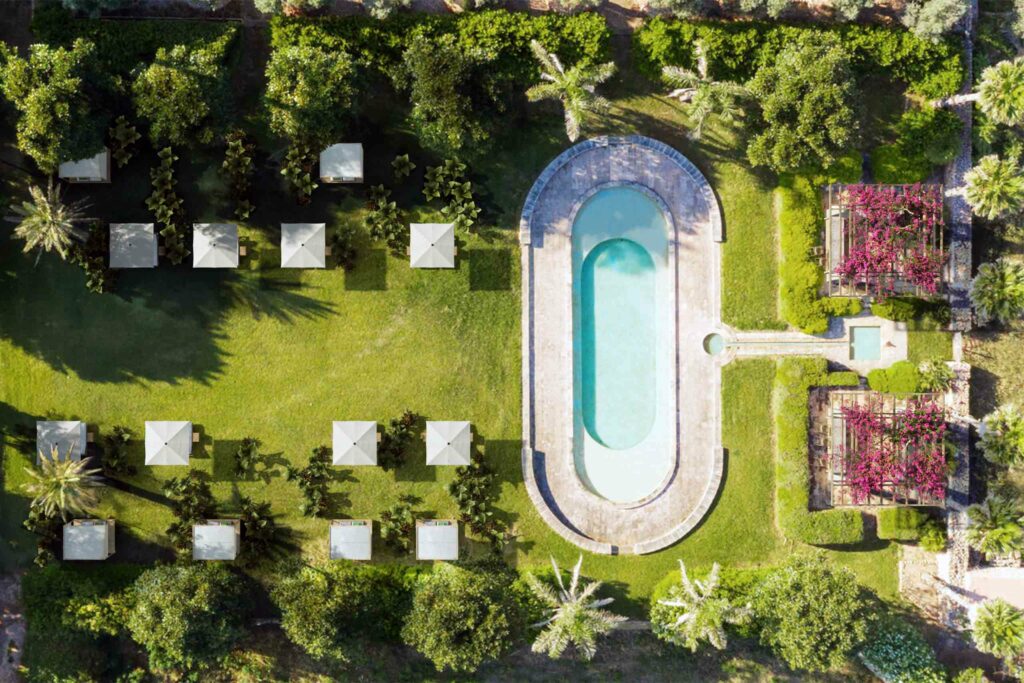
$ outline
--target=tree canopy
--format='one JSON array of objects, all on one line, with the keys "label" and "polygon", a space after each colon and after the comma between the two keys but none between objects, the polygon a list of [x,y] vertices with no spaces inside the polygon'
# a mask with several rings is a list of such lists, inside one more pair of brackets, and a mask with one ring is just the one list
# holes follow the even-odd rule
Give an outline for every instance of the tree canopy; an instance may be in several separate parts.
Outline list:
[{"label": "tree canopy", "polygon": [[13,47],[0,43],[0,89],[21,114],[16,126],[18,148],[32,158],[44,172],[53,173],[62,162],[92,157],[102,149],[107,122],[97,109],[92,93],[94,84],[100,79],[96,61],[95,46],[89,41],[78,39],[68,48],[37,44],[31,46],[28,59],[20,58]]},{"label": "tree canopy", "polygon": [[328,144],[340,135],[348,111],[352,106],[354,91],[352,80],[355,72],[350,58],[345,52],[337,51],[330,52],[308,45],[294,45],[274,50],[266,68],[267,83],[265,102],[270,118],[271,129],[278,135],[295,140],[308,140],[316,146]]}]

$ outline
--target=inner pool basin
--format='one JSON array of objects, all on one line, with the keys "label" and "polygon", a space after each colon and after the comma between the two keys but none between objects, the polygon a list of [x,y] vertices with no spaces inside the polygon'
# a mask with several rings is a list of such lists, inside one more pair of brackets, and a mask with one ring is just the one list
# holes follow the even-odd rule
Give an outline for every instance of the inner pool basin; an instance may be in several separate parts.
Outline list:
[{"label": "inner pool basin", "polygon": [[880,327],[874,326],[859,326],[850,328],[850,360],[857,360],[866,361],[881,360],[881,334]]},{"label": "inner pool basin", "polygon": [[639,501],[655,493],[671,473],[674,458],[673,335],[673,283],[668,266],[669,249],[667,221],[658,203],[646,193],[628,186],[612,186],[599,190],[579,208],[572,227],[575,465],[582,480],[595,494],[622,504]]}]

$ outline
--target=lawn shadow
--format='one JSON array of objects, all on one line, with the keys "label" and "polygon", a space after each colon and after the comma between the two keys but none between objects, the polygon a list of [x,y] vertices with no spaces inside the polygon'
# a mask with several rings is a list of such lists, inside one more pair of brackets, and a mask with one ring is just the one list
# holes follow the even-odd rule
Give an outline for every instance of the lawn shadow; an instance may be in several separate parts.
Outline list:
[{"label": "lawn shadow", "polygon": [[345,271],[345,289],[349,291],[383,291],[387,289],[387,251],[382,248],[363,248],[358,251],[354,267]]},{"label": "lawn shadow", "polygon": [[408,452],[406,462],[394,471],[396,481],[405,482],[434,482],[438,481],[437,470],[438,466],[427,465],[425,461],[425,452],[422,447],[423,441],[418,440],[413,443],[418,447],[411,447]]},{"label": "lawn shadow", "polygon": [[512,257],[511,250],[506,248],[499,249],[466,249],[465,255],[469,262],[469,287],[471,291],[509,291],[512,286]]},{"label": "lawn shadow", "polygon": [[119,518],[115,524],[115,552],[111,561],[135,563],[148,565],[158,562],[169,562],[175,560],[176,554],[171,547],[154,543],[141,537],[128,522],[123,522]]},{"label": "lawn shadow", "polygon": [[970,384],[970,411],[972,415],[979,418],[992,412],[998,405],[998,391],[1000,380],[999,376],[987,369],[978,365],[973,365],[971,369]]},{"label": "lawn shadow", "polygon": [[242,273],[230,282],[229,289],[232,300],[237,305],[248,309],[255,320],[270,318],[276,321],[290,324],[300,319],[314,319],[327,317],[335,312],[335,304],[310,297],[302,292],[311,290],[308,285],[302,285],[302,270],[271,267],[256,272]]}]

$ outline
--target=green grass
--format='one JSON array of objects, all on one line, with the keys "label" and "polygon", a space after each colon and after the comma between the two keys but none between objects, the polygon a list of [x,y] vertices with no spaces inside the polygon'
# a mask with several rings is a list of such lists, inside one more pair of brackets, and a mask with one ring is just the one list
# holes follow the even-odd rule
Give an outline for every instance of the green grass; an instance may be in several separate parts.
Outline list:
[{"label": "green grass", "polygon": [[917,364],[929,360],[952,360],[952,333],[942,330],[908,330],[908,360]]}]

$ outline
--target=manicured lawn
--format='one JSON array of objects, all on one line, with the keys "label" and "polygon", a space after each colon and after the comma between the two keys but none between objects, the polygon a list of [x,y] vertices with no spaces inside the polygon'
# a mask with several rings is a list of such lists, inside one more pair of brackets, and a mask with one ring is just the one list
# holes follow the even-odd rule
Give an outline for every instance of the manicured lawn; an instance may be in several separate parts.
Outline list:
[{"label": "manicured lawn", "polygon": [[929,360],[952,360],[952,333],[942,330],[910,330],[908,334],[908,360],[917,363]]}]

